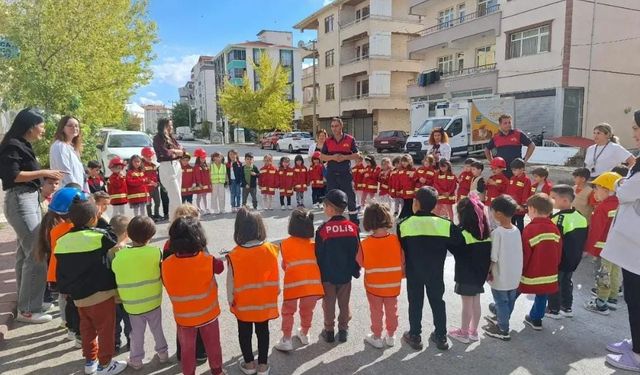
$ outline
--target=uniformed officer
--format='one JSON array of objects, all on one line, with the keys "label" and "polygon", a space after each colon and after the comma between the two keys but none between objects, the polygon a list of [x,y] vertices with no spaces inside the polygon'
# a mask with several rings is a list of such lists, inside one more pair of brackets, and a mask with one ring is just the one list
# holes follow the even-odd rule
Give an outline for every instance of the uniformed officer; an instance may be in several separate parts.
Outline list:
[{"label": "uniformed officer", "polygon": [[333,118],[331,122],[331,128],[332,134],[325,142],[322,149],[322,153],[320,158],[323,162],[327,162],[327,192],[336,189],[341,190],[347,195],[348,201],[348,213],[351,221],[358,223],[356,202],[355,197],[355,192],[353,188],[353,177],[351,171],[351,160],[355,160],[359,154],[355,140],[351,135],[343,133],[343,121],[339,118]]},{"label": "uniformed officer", "polygon": [[[485,155],[490,162],[493,158],[492,149],[496,150],[496,156],[504,159],[507,167],[504,174],[511,179],[512,175],[510,165],[512,161],[518,158],[523,158],[525,162],[528,162],[536,147],[527,135],[516,129],[512,129],[512,116],[503,113],[498,119],[500,130],[490,141],[485,148]],[[526,146],[527,150],[524,159],[522,155],[522,146]]]}]

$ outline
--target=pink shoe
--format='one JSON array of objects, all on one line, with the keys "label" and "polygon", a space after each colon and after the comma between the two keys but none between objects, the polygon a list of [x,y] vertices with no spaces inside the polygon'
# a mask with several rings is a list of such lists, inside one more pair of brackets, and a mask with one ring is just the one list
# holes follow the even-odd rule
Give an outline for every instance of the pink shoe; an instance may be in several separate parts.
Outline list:
[{"label": "pink shoe", "polygon": [[475,342],[479,341],[479,338],[477,330],[470,330],[468,333],[468,337],[470,341]]},{"label": "pink shoe", "polygon": [[469,344],[470,343],[469,338],[467,332],[460,329],[455,329],[450,331],[449,331],[448,335],[453,339],[457,341],[465,344]]}]

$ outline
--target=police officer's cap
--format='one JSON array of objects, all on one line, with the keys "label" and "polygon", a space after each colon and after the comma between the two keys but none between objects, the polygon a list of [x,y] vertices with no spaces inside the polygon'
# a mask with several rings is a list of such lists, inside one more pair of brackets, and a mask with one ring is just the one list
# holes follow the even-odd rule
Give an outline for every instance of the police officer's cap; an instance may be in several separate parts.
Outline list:
[{"label": "police officer's cap", "polygon": [[327,202],[340,209],[345,209],[348,204],[348,199],[346,194],[341,190],[337,189],[333,189],[328,192],[324,199],[324,202]]}]

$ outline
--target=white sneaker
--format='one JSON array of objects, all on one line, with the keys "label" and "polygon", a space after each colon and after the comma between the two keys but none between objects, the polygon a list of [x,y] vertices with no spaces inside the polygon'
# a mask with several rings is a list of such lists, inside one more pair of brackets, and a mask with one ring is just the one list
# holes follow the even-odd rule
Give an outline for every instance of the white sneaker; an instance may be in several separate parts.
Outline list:
[{"label": "white sneaker", "polygon": [[395,336],[389,336],[387,335],[384,339],[384,341],[387,346],[391,347],[395,346]]},{"label": "white sneaker", "polygon": [[45,313],[49,311],[53,306],[53,304],[48,302],[44,302],[42,305],[42,313]]},{"label": "white sneaker", "polygon": [[377,338],[372,334],[370,334],[365,337],[365,342],[376,348],[380,349],[384,347],[384,344],[382,339],[381,338]]},{"label": "white sneaker", "polygon": [[306,335],[302,333],[302,329],[300,328],[298,328],[296,336],[300,341],[302,344],[303,345],[308,345],[309,343],[309,337],[307,333]]},{"label": "white sneaker", "polygon": [[96,373],[99,375],[114,375],[118,374],[122,372],[126,369],[127,365],[127,362],[123,361],[118,361],[112,360],[111,363],[104,367],[98,364],[98,368]]},{"label": "white sneaker", "polygon": [[67,330],[66,340],[71,341],[75,341],[76,337],[76,333],[69,330],[68,332]]},{"label": "white sneaker", "polygon": [[86,360],[85,363],[84,368],[84,372],[86,375],[90,375],[95,373],[97,371],[98,365],[98,361],[96,360],[91,360],[93,361]]},{"label": "white sneaker", "polygon": [[15,320],[24,323],[41,324],[50,322],[53,318],[51,315],[43,313],[29,313],[19,312]]},{"label": "white sneaker", "polygon": [[82,339],[80,337],[76,337],[75,339],[74,346],[76,348],[82,348]]},{"label": "white sneaker", "polygon": [[288,208],[289,210],[293,210],[293,206],[291,205],[289,205]]},{"label": "white sneaker", "polygon": [[282,205],[281,208],[281,210],[284,210],[282,211],[286,210],[286,206]]},{"label": "white sneaker", "polygon": [[275,349],[280,350],[278,351],[288,352],[293,350],[293,347],[291,339],[286,340],[284,337],[275,345]]}]

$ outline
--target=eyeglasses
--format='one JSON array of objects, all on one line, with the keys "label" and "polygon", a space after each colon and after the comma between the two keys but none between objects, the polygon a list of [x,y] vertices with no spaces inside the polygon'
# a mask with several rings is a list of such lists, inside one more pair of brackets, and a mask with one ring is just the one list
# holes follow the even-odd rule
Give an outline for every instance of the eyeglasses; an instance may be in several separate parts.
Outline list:
[{"label": "eyeglasses", "polygon": [[64,126],[67,127],[79,128],[80,126],[80,125],[76,123],[68,123]]}]

